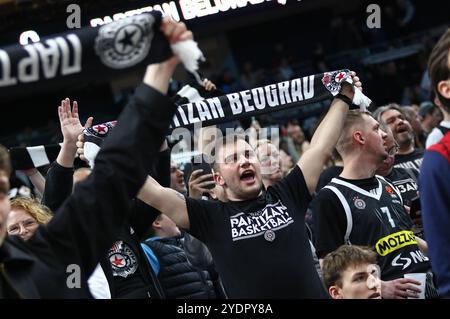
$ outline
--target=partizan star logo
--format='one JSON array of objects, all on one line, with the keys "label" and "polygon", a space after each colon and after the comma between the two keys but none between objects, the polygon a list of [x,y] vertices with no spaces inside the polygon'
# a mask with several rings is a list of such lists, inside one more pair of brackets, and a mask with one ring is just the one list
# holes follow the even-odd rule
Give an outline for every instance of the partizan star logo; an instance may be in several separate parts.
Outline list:
[{"label": "partizan star logo", "polygon": [[138,266],[137,258],[135,254],[131,248],[127,244],[122,241],[118,241],[111,247],[108,253],[108,257],[112,268],[113,276],[119,276],[125,278],[129,275],[135,273]]},{"label": "partizan star logo", "polygon": [[117,121],[111,121],[105,123],[99,124],[89,128],[85,129],[84,132],[85,135],[103,138],[107,136],[112,128],[117,124]]},{"label": "partizan star logo", "polygon": [[323,76],[322,81],[323,85],[333,94],[337,94],[340,90],[341,86],[341,82],[348,77],[350,73],[349,72],[348,70],[338,70],[340,71],[329,72],[325,72]]},{"label": "partizan star logo", "polygon": [[99,30],[97,38],[95,40],[95,52],[99,55],[102,62],[110,68],[121,69],[135,65],[143,60],[148,54],[154,34],[152,29],[155,21],[153,15],[138,15],[122,19],[109,24],[103,25]]}]

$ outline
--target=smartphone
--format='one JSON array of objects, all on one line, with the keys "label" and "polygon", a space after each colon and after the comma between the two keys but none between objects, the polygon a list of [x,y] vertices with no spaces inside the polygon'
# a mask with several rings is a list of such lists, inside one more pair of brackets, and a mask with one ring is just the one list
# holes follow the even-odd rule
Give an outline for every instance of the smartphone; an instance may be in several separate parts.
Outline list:
[{"label": "smartphone", "polygon": [[[199,155],[193,156],[191,161],[192,167],[192,172],[196,170],[202,169],[203,171],[201,175],[210,174],[212,174],[212,171],[211,166],[205,159],[204,153]],[[213,184],[206,187],[208,189],[212,189],[216,186]],[[213,181],[214,179],[212,177],[209,180]]]},{"label": "smartphone", "polygon": [[414,219],[420,217],[420,214],[417,214],[421,209],[420,199],[418,195],[411,200],[410,211],[410,215],[411,219]]}]

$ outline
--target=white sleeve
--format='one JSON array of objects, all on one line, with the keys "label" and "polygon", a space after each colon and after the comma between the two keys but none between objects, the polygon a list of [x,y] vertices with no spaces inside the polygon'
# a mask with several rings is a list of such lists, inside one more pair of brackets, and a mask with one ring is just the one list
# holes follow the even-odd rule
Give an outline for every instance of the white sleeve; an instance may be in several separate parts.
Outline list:
[{"label": "white sleeve", "polygon": [[437,143],[442,139],[443,135],[441,131],[437,128],[434,128],[430,134],[428,136],[426,140],[426,144],[425,148],[427,148]]},{"label": "white sleeve", "polygon": [[89,289],[92,295],[95,299],[111,299],[111,295],[109,285],[105,274],[104,273],[103,269],[101,267],[98,263],[94,271],[88,280],[88,283]]}]

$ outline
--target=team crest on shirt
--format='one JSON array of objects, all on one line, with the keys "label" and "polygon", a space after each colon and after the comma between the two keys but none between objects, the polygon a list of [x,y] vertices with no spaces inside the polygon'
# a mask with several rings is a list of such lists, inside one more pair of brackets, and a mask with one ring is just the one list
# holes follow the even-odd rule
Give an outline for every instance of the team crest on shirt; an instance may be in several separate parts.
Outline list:
[{"label": "team crest on shirt", "polygon": [[397,197],[394,191],[391,186],[387,185],[385,187],[386,192],[389,193],[392,198],[397,198]]},{"label": "team crest on shirt", "polygon": [[354,199],[354,204],[357,209],[364,209],[366,208],[366,204],[364,200],[360,198],[359,199],[358,197]]},{"label": "team crest on shirt", "polygon": [[108,257],[110,262],[114,277],[119,276],[125,278],[132,274],[134,274],[138,267],[138,264],[136,256],[132,249],[125,243],[122,241],[116,241],[110,249],[108,253]]},{"label": "team crest on shirt", "polygon": [[274,241],[276,236],[274,231],[270,230],[267,230],[264,234],[264,236],[265,240],[270,242]]},{"label": "team crest on shirt", "polygon": [[349,75],[349,71],[347,70],[338,70],[340,71],[329,72],[325,72],[323,76],[322,81],[323,84],[331,93],[336,94],[340,91],[341,87],[341,82]]}]

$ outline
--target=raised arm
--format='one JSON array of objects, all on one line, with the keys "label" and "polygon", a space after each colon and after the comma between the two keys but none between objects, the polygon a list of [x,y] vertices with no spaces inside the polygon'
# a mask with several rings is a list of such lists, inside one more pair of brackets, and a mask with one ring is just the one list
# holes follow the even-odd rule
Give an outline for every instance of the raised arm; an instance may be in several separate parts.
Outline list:
[{"label": "raised arm", "polygon": [[[105,140],[95,160],[95,166],[90,176],[76,187],[74,193],[62,205],[59,212],[45,228],[40,228],[31,240],[38,241],[43,237],[40,244],[49,243],[54,253],[62,264],[76,264],[80,266],[83,278],[88,277],[122,228],[126,219],[130,217],[129,206],[130,200],[134,198],[144,183],[152,164],[152,160],[158,152],[176,109],[166,96],[168,84],[160,82],[171,77],[178,62],[172,58],[161,63],[148,67],[148,70],[159,70],[158,76],[146,74],[144,84],[137,88],[134,96],[119,118],[115,129]],[[181,40],[186,32],[186,26],[173,22],[169,26],[172,30],[168,37],[172,41]],[[33,245],[38,250],[40,245]]]},{"label": "raised arm", "polygon": [[[58,108],[58,113],[63,140],[61,149],[55,162],[53,162],[47,174],[47,179],[44,190],[42,203],[50,208],[55,213],[65,200],[71,195],[73,187],[73,169],[76,150],[76,146],[77,136],[82,133],[83,127],[79,119],[78,110],[78,105],[76,101],[73,102],[73,108],[69,99],[61,100],[61,104]],[[90,127],[92,124],[93,117],[89,117],[84,127]]]},{"label": "raised arm", "polygon": [[163,187],[155,180],[149,176],[138,194],[138,198],[149,205],[150,205],[166,215],[176,223],[180,227],[188,230],[190,226],[187,210],[185,197],[180,193],[170,188]]},{"label": "raised arm", "polygon": [[[305,179],[308,189],[311,194],[315,191],[316,186],[321,173],[326,162],[330,157],[337,142],[344,123],[345,117],[349,107],[346,103],[339,99],[334,99],[328,112],[320,124],[312,138],[310,146],[306,152],[302,155],[297,164],[301,169]],[[340,93],[348,97],[352,100],[354,95],[352,88],[348,83],[343,83]],[[361,88],[361,84],[353,71],[352,75],[354,83],[358,88]]]},{"label": "raised arm", "polygon": [[[152,224],[161,212],[137,198],[134,198],[131,204],[131,215],[130,224],[140,240],[144,240]],[[166,141],[164,141],[154,162],[150,174],[152,176],[163,186],[170,186],[170,149],[169,149]]]},{"label": "raised arm", "polygon": [[29,179],[33,185],[35,189],[36,196],[41,199],[44,193],[45,185],[46,180],[43,175],[39,172],[37,168],[30,168],[32,169],[21,170]]}]

